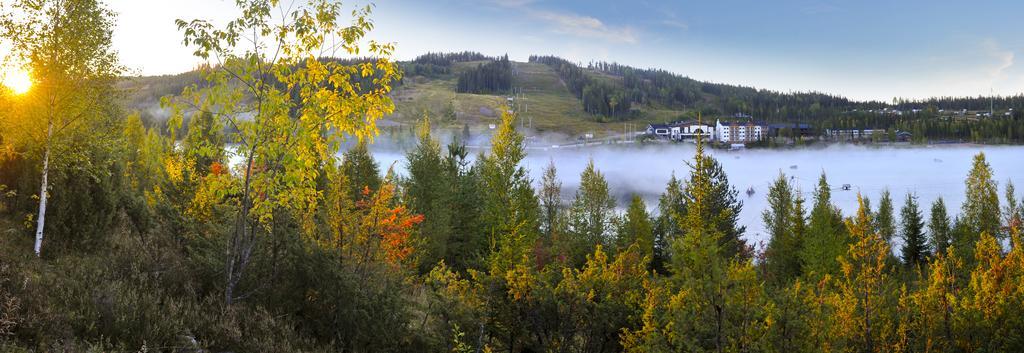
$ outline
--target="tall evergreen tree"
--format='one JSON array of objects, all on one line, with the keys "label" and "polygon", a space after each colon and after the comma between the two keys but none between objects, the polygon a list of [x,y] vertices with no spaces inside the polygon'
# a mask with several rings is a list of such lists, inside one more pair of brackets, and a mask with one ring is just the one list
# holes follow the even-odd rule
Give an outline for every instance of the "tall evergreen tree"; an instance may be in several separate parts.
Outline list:
[{"label": "tall evergreen tree", "polygon": [[892,240],[896,233],[896,223],[891,195],[888,189],[886,189],[882,192],[877,213],[874,216],[876,229],[879,235],[891,246]]},{"label": "tall evergreen tree", "polygon": [[350,185],[350,194],[353,199],[360,200],[367,197],[366,191],[373,192],[379,189],[382,182],[379,165],[369,152],[366,140],[360,140],[357,144],[343,155],[342,166],[342,172],[346,174]]},{"label": "tall evergreen tree", "polygon": [[712,217],[707,220],[709,225],[721,233],[719,240],[723,255],[729,258],[738,257],[749,260],[750,256],[746,242],[741,238],[746,228],[739,225],[738,220],[743,204],[738,198],[738,191],[729,183],[728,178],[719,162],[711,156],[701,152],[694,158],[702,158],[699,169],[696,162],[691,167],[690,179],[683,187],[683,199],[682,209],[688,208],[689,200],[693,199],[689,186],[696,177],[707,177],[709,185],[708,211]]},{"label": "tall evergreen tree", "polygon": [[920,268],[927,264],[929,251],[927,240],[924,233],[924,225],[923,217],[920,212],[916,195],[908,193],[904,205],[901,210],[901,229],[900,233],[903,240],[903,244],[901,252],[903,263],[909,267],[916,267]]},{"label": "tall evergreen tree", "polygon": [[786,283],[800,275],[800,262],[799,255],[800,241],[794,231],[794,223],[795,218],[793,188],[785,175],[781,171],[775,181],[770,188],[767,196],[769,208],[763,212],[762,218],[770,237],[766,250],[766,273],[768,277],[774,279],[775,284],[782,285]]},{"label": "tall evergreen tree", "polygon": [[642,198],[638,195],[633,195],[629,207],[627,208],[625,216],[621,223],[616,241],[619,252],[624,251],[632,245],[637,245],[640,251],[641,256],[653,257],[654,253],[654,242],[653,227],[650,216],[646,210],[646,206]]},{"label": "tall evergreen tree", "polygon": [[654,225],[654,241],[655,251],[651,266],[657,271],[664,272],[667,268],[668,260],[671,256],[671,245],[674,241],[682,232],[680,226],[685,210],[681,181],[673,173],[669,181],[666,186],[665,192],[659,197],[658,212]]},{"label": "tall evergreen tree", "polygon": [[811,213],[803,247],[800,251],[800,257],[804,266],[804,272],[817,274],[818,276],[826,274],[837,274],[839,269],[835,259],[846,251],[849,240],[840,210],[831,202],[831,190],[824,172],[820,176],[814,195],[814,203]]},{"label": "tall evergreen tree", "polygon": [[546,240],[549,241],[558,236],[562,227],[564,207],[561,193],[562,183],[557,177],[557,170],[553,160],[551,160],[545,169],[542,178],[539,196],[542,214],[541,213],[540,227],[545,236]]},{"label": "tall evergreen tree", "polygon": [[581,265],[585,260],[586,255],[592,253],[595,246],[600,245],[607,249],[615,247],[611,241],[614,234],[616,219],[615,211],[616,205],[615,199],[611,196],[609,187],[602,173],[596,169],[592,159],[581,174],[580,186],[569,210],[569,224],[572,240],[573,265]]},{"label": "tall evergreen tree", "polygon": [[931,242],[931,247],[934,251],[934,255],[945,254],[948,247],[952,245],[952,229],[944,201],[940,196],[933,202],[930,213],[928,226]]},{"label": "tall evergreen tree", "polygon": [[479,157],[482,198],[482,220],[491,245],[491,273],[501,273],[528,257],[538,234],[538,217],[540,209],[527,172],[520,164],[525,157],[523,145],[524,137],[515,130],[515,115],[507,111],[502,113],[502,120],[492,139],[490,152]]},{"label": "tall evergreen tree", "polygon": [[417,146],[407,154],[407,159],[409,178],[405,181],[404,195],[411,211],[425,217],[419,228],[421,238],[425,241],[421,253],[421,271],[427,271],[443,259],[447,258],[449,238],[452,232],[450,224],[451,214],[451,199],[453,182],[444,169],[440,145],[431,137],[429,117],[425,115],[419,126],[419,140]]},{"label": "tall evergreen tree", "polygon": [[468,154],[466,146],[456,138],[447,145],[447,154],[444,160],[444,173],[451,182],[452,194],[449,200],[451,233],[448,237],[449,241],[446,259],[446,264],[457,270],[464,270],[470,268],[479,268],[479,260],[486,256],[487,244],[487,236],[482,230],[482,213],[481,206],[482,202],[479,169],[470,165],[467,160]]}]

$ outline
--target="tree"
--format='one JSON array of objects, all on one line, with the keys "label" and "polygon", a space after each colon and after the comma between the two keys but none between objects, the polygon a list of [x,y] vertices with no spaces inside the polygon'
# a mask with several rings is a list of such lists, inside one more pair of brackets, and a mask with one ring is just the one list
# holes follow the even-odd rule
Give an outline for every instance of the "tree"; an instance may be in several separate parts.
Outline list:
[{"label": "tree", "polygon": [[900,234],[903,240],[903,245],[901,250],[901,254],[903,262],[907,267],[920,268],[927,264],[927,260],[930,253],[927,240],[924,233],[924,222],[918,204],[916,195],[908,193],[904,205],[901,210],[901,229]]},{"label": "tree", "polygon": [[[340,25],[342,4],[327,0],[310,0],[290,7],[271,1],[238,1],[242,15],[221,29],[204,20],[177,20],[176,24],[184,33],[184,44],[195,48],[194,55],[204,60],[215,59],[217,64],[206,71],[203,85],[187,86],[179,99],[165,99],[163,103],[173,107],[171,123],[180,126],[182,111],[195,110],[207,112],[237,132],[230,138],[238,144],[234,153],[241,161],[241,181],[231,187],[237,190],[237,213],[225,254],[225,302],[229,305],[249,294],[236,291],[253,259],[253,254],[277,211],[286,210],[302,215],[299,219],[310,219],[319,200],[316,184],[318,167],[332,162],[342,139],[348,134],[363,140],[377,133],[375,121],[394,110],[389,94],[392,84],[400,78],[398,66],[390,60],[394,46],[370,40],[363,51],[363,40],[374,24],[368,20],[370,6],[353,12],[351,26]],[[368,55],[376,58],[355,62],[319,59],[326,55],[335,55],[339,50],[351,55]],[[276,10],[280,10],[282,23],[277,22]],[[356,186],[361,180],[349,179]]]},{"label": "tree", "polygon": [[1005,220],[1005,225],[1006,233],[1013,233],[1015,229],[1020,230],[1024,225],[1024,207],[1021,207],[1018,201],[1014,185],[1011,181],[1007,181],[1005,192],[1006,205],[1003,212],[1003,216]]},{"label": "tree", "polygon": [[485,233],[490,241],[490,263],[492,274],[504,273],[529,255],[529,249],[533,246],[538,234],[539,203],[532,189],[528,173],[520,164],[525,156],[523,145],[523,136],[515,131],[515,115],[507,111],[502,113],[502,121],[492,138],[490,153],[478,158],[480,171],[482,198],[482,220]]},{"label": "tree", "polygon": [[997,237],[1001,234],[1000,229],[1000,212],[997,183],[992,179],[993,172],[985,157],[984,152],[979,152],[974,158],[971,170],[965,182],[966,190],[966,198],[962,207],[963,221],[967,223],[971,231],[966,239],[958,241],[970,247],[978,240],[977,236],[984,232]]},{"label": "tree", "polygon": [[804,266],[804,273],[820,276],[827,274],[838,274],[839,269],[836,258],[845,252],[849,240],[840,210],[831,201],[831,191],[825,174],[822,172],[814,196],[814,205],[811,211],[807,232],[800,254],[801,260]]},{"label": "tree", "polygon": [[591,160],[581,174],[580,186],[568,211],[568,224],[572,237],[569,248],[571,252],[573,267],[583,264],[586,255],[592,252],[593,247],[600,245],[609,248],[614,248],[613,240],[616,222],[617,222],[615,213],[616,201],[611,195],[607,182],[601,172],[597,170]]},{"label": "tree", "polygon": [[429,116],[424,115],[419,128],[419,140],[417,146],[406,155],[409,176],[405,184],[404,193],[411,212],[423,215],[424,220],[420,227],[420,236],[425,240],[421,261],[423,273],[440,261],[448,258],[448,246],[451,233],[451,197],[453,193],[451,175],[445,172],[440,145],[431,137]]},{"label": "tree", "polygon": [[855,218],[846,220],[849,233],[854,240],[846,254],[839,259],[843,273],[837,282],[837,294],[835,300],[836,319],[840,326],[839,336],[849,347],[866,352],[891,351],[897,338],[892,336],[894,329],[893,310],[895,306],[891,294],[893,290],[891,281],[886,270],[886,262],[890,255],[888,244],[875,230],[876,223],[871,220],[862,199],[858,197],[860,207]]},{"label": "tree", "polygon": [[549,242],[561,234],[563,218],[564,206],[561,194],[561,188],[562,184],[557,177],[557,170],[552,159],[545,169],[542,178],[539,197],[542,211],[541,218],[541,229]]},{"label": "tree", "polygon": [[770,236],[769,242],[765,251],[765,272],[768,277],[773,279],[775,284],[782,285],[799,276],[801,272],[799,254],[802,241],[795,232],[795,217],[793,188],[784,174],[780,172],[777,178],[768,191],[768,200],[769,208],[763,212],[762,217]]},{"label": "tree", "polygon": [[382,183],[378,164],[369,151],[366,140],[361,140],[355,144],[352,148],[345,152],[342,159],[342,172],[346,174],[349,180],[350,190],[350,196],[357,200],[379,189]]},{"label": "tree", "polygon": [[892,240],[896,233],[896,220],[894,214],[894,208],[892,202],[891,195],[888,189],[884,189],[882,193],[878,209],[874,216],[877,232],[887,243],[892,244]]},{"label": "tree", "polygon": [[641,257],[653,258],[654,250],[654,242],[653,227],[643,199],[638,195],[633,195],[631,201],[624,218],[620,225],[617,240],[617,246],[618,252],[624,251],[631,246],[635,244],[638,248]]},{"label": "tree", "polygon": [[931,240],[931,246],[935,254],[944,254],[948,248],[952,243],[952,231],[949,219],[943,199],[939,196],[933,203],[930,214],[928,228]]},{"label": "tree", "polygon": [[[40,1],[18,0],[11,3],[11,11],[5,9],[0,16],[0,39],[9,41],[14,51],[10,54],[31,70],[34,83],[18,112],[24,115],[20,118],[8,120],[4,130],[17,131],[39,149],[29,153],[41,155],[41,177],[34,250],[37,256],[41,255],[50,186],[51,166],[61,168],[83,158],[80,139],[71,136],[92,134],[92,142],[104,144],[104,138],[97,128],[106,120],[113,118],[112,108],[115,104],[114,83],[123,70],[112,47],[113,14],[99,2],[90,0],[60,0]],[[16,134],[6,134],[6,138],[11,139]]]},{"label": "tree", "polygon": [[671,257],[671,245],[677,237],[681,235],[680,225],[682,222],[682,218],[685,213],[685,206],[683,198],[682,186],[679,180],[673,173],[669,181],[666,186],[665,192],[659,197],[658,212],[654,225],[655,243],[655,251],[652,266],[656,271],[665,272],[668,261]]}]

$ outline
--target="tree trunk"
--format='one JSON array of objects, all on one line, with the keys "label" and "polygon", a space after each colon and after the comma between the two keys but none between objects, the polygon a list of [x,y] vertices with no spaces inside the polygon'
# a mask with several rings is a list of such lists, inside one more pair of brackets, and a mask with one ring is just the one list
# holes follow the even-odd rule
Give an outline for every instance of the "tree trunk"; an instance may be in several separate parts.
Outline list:
[{"label": "tree trunk", "polygon": [[41,248],[43,237],[43,232],[45,224],[45,215],[47,202],[48,174],[52,132],[53,123],[51,119],[48,125],[46,145],[44,154],[40,192],[39,196],[40,198],[35,241],[34,247],[34,251],[37,257],[41,257]]}]

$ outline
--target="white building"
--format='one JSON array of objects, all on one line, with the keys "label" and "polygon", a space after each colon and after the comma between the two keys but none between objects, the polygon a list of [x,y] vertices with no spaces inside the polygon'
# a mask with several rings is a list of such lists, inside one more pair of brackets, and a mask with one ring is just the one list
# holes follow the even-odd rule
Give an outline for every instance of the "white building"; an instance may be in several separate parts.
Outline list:
[{"label": "white building", "polygon": [[713,139],[715,136],[715,129],[712,125],[693,123],[695,122],[683,122],[670,125],[671,133],[671,138],[674,140],[690,140],[695,139],[698,135],[702,136],[706,139]]},{"label": "white building", "polygon": [[763,123],[756,123],[751,120],[745,121],[732,121],[724,122],[718,120],[714,129],[716,133],[716,140],[725,143],[732,143],[736,142],[741,143],[760,141],[765,137],[768,129]]}]

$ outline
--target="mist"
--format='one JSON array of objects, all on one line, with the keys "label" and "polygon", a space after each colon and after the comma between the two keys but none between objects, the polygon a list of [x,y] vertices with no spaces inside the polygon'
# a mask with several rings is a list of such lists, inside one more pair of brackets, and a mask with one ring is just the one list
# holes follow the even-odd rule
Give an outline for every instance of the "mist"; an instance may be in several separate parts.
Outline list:
[{"label": "mist", "polygon": [[[832,201],[848,216],[857,211],[857,192],[872,200],[871,206],[877,208],[882,190],[891,191],[896,217],[907,193],[916,193],[923,215],[927,218],[932,202],[941,196],[945,201],[951,217],[958,212],[964,199],[965,181],[975,154],[984,152],[1000,188],[999,197],[1003,198],[1003,188],[1010,179],[1016,185],[1024,184],[1024,146],[984,146],[872,147],[848,145],[834,145],[830,147],[763,150],[759,149],[736,151],[708,150],[722,165],[743,204],[739,220],[746,229],[744,237],[751,244],[763,244],[769,241],[760,215],[767,207],[766,195],[772,181],[782,172],[790,179],[808,202],[808,213],[820,173],[825,172],[832,189]],[[544,167],[553,160],[563,185],[563,197],[568,203],[579,186],[579,175],[591,159],[606,178],[620,208],[624,208],[632,194],[640,195],[647,203],[649,212],[655,213],[658,199],[673,174],[683,179],[690,173],[686,163],[692,160],[695,149],[693,144],[657,144],[653,145],[607,145],[569,148],[529,147],[523,165],[529,170],[534,186],[538,186]],[[378,141],[370,149],[383,168],[393,165],[399,174],[405,173],[405,151],[386,141]],[[841,190],[842,184],[851,184],[851,191]],[[753,188],[755,194],[748,196],[746,192],[747,188]],[[483,149],[474,148],[474,155]]]}]

